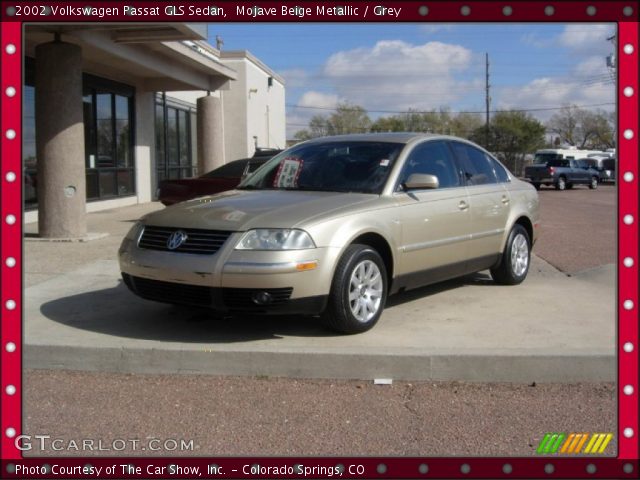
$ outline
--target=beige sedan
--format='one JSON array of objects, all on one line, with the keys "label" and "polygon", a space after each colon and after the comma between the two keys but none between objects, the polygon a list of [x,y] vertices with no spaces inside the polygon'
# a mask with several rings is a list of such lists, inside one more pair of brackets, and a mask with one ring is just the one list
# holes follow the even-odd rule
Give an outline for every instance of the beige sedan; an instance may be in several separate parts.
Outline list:
[{"label": "beige sedan", "polygon": [[393,133],[326,137],[301,143],[277,155],[233,190],[180,203],[145,217],[130,230],[118,252],[125,285],[142,298],[168,303],[203,306],[228,313],[319,315],[330,328],[347,333],[363,332],[374,326],[381,316],[387,295],[489,268],[493,279],[500,284],[520,284],[528,274],[532,244],[536,241],[539,221],[537,192],[532,186],[513,177],[504,166],[479,146],[459,138],[438,135]]}]

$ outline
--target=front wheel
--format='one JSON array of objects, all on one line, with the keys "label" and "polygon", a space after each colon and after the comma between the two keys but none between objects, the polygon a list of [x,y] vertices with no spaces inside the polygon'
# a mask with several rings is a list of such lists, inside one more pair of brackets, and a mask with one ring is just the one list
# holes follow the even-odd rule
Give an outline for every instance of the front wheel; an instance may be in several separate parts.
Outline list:
[{"label": "front wheel", "polygon": [[513,227],[510,233],[499,265],[490,270],[491,275],[496,283],[504,285],[513,285],[520,284],[526,277],[529,269],[530,261],[530,238],[525,228],[518,224]]},{"label": "front wheel", "polygon": [[369,246],[356,244],[348,247],[339,261],[334,276],[329,296],[328,305],[322,316],[323,322],[332,329],[347,334],[361,333],[370,329],[377,323],[383,311],[387,293],[387,277],[385,265],[379,254]]},{"label": "front wheel", "polygon": [[591,188],[592,190],[597,189],[598,185],[598,179],[596,176],[592,176],[591,179],[589,186],[590,190]]},{"label": "front wheel", "polygon": [[555,185],[555,188],[558,190],[562,191],[566,189],[567,185],[565,177],[559,177]]}]

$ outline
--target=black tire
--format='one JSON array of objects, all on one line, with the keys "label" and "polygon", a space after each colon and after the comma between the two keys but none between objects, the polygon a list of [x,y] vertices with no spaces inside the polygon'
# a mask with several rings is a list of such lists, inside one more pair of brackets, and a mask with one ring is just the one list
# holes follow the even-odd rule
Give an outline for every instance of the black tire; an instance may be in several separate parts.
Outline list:
[{"label": "black tire", "polygon": [[598,185],[598,177],[594,176],[592,176],[590,181],[589,188],[593,190],[597,189]]},{"label": "black tire", "polygon": [[566,185],[566,189],[573,189],[574,185],[575,184],[570,183],[567,183]]},{"label": "black tire", "polygon": [[[384,308],[387,294],[387,275],[384,262],[378,253],[368,245],[354,244],[348,247],[338,262],[333,279],[327,306],[321,317],[324,324],[328,327],[341,333],[352,334],[364,332],[372,328],[378,321]],[[376,267],[381,281],[379,286],[377,280],[374,288],[368,288],[364,285],[353,289],[351,280],[357,276],[356,269],[363,267],[365,273],[373,274],[373,279],[376,279],[375,270],[372,265]],[[356,299],[350,299],[350,295],[356,294],[360,287],[360,296]],[[369,311],[368,306],[375,308],[375,311]],[[370,295],[372,292],[381,292],[376,295]],[[356,314],[361,313],[360,319]],[[368,265],[371,270],[366,270]]]},{"label": "black tire", "polygon": [[532,183],[532,184],[536,190],[540,190],[541,186],[541,184],[536,182]]},{"label": "black tire", "polygon": [[[503,252],[500,264],[490,270],[491,276],[496,283],[504,285],[516,285],[521,283],[526,277],[530,266],[531,248],[531,243],[529,235],[524,227],[516,223],[512,229],[507,240],[504,252]],[[524,270],[518,272],[518,268],[515,264],[522,267],[522,263],[517,263],[512,257],[512,254],[518,256],[524,261],[522,256],[518,255],[518,251],[514,254],[514,248],[519,248],[521,245],[522,238],[526,245],[526,261],[524,265]],[[519,246],[514,246],[517,242]]]},{"label": "black tire", "polygon": [[561,191],[565,190],[567,186],[566,179],[564,176],[560,176],[556,182],[555,185],[556,190],[560,190]]}]

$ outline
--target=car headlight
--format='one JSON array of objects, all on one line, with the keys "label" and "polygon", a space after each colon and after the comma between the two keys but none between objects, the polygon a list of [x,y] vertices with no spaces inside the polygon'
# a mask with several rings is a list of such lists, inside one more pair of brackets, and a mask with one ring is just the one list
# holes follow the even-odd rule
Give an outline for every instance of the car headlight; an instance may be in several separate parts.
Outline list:
[{"label": "car headlight", "polygon": [[309,234],[302,230],[294,229],[254,229],[245,233],[236,246],[236,250],[296,250],[317,248]]}]

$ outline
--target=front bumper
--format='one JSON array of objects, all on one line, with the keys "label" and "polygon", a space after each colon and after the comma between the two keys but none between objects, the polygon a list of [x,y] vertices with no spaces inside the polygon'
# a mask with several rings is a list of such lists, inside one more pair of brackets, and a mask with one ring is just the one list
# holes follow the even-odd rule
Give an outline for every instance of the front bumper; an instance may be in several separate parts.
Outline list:
[{"label": "front bumper", "polygon": [[[262,289],[242,288],[216,288],[175,283],[141,278],[122,273],[123,281],[132,292],[143,298],[164,303],[194,306],[210,308],[219,312],[235,313],[266,314],[276,315],[281,314],[315,315],[321,313],[325,309],[328,296],[324,295],[291,299],[293,288],[266,288]],[[269,300],[264,303],[260,303],[255,300],[265,297]]]},{"label": "front bumper", "polygon": [[[249,251],[233,250],[242,233],[234,233],[214,255],[202,255],[152,250],[138,247],[135,239],[125,239],[119,251],[120,267],[126,284],[135,293],[141,297],[163,302],[204,306],[223,311],[248,311],[258,313],[320,313],[324,308],[340,251],[338,247],[330,247],[291,251]],[[254,295],[264,292],[279,300],[260,305],[254,301]],[[282,291],[288,291],[286,299],[279,301]],[[299,265],[313,266],[302,271]]]}]

